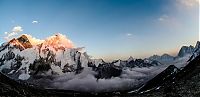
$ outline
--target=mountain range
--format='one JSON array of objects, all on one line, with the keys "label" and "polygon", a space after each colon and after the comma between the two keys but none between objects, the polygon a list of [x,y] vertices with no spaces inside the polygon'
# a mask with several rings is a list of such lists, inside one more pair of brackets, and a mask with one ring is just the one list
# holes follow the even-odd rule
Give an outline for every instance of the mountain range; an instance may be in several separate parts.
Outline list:
[{"label": "mountain range", "polygon": [[[76,91],[81,94],[90,93],[99,93],[102,95],[106,94],[113,95],[118,95],[124,93],[128,95],[136,96],[153,95],[159,91],[162,93],[171,83],[180,83],[180,81],[193,75],[191,72],[195,72],[194,74],[198,74],[198,69],[197,63],[199,63],[200,45],[198,41],[195,47],[191,46],[182,46],[176,57],[168,54],[158,55],[154,55],[144,59],[135,59],[131,57],[126,60],[115,60],[111,62],[106,62],[102,59],[94,59],[89,56],[86,52],[83,52],[82,48],[78,48],[73,46],[70,41],[66,39],[62,34],[57,34],[39,42],[35,42],[33,38],[28,35],[23,35],[18,38],[15,38],[5,43],[0,46],[0,68],[1,74],[0,78],[4,80],[0,81],[2,88],[0,92],[4,94],[7,94],[14,91],[20,95],[26,96],[34,94],[32,91],[42,91],[35,94],[40,96],[45,92],[50,95],[67,95],[67,93],[62,93],[62,91],[68,91],[68,93],[77,93]],[[85,87],[84,83],[88,82],[90,81],[94,84],[89,87]],[[28,92],[21,93],[22,91],[18,88],[22,88],[22,90]],[[14,84],[20,87],[13,87],[13,84]],[[174,95],[168,92],[165,94]],[[114,85],[109,85],[108,83],[112,84]],[[5,86],[6,83],[8,87]],[[71,86],[68,84],[71,83]],[[100,86],[104,88],[98,87]]]}]

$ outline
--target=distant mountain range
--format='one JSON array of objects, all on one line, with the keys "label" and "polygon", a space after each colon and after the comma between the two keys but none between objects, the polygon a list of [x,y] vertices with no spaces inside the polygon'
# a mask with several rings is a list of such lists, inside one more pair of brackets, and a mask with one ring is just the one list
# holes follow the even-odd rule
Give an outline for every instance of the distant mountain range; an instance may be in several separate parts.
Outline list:
[{"label": "distant mountain range", "polygon": [[[200,82],[199,84],[200,76],[200,47],[199,43],[198,41],[195,47],[195,48],[191,46],[187,47],[186,46],[182,47],[178,55],[186,55],[182,53],[184,52],[184,53],[186,52],[191,54],[192,53],[192,55],[188,61],[188,64],[184,67],[181,69],[180,69],[173,65],[168,66],[165,70],[160,73],[146,83],[140,88],[136,91],[139,95],[137,96],[144,96],[155,97],[153,96],[160,97],[166,96],[171,97],[198,97],[200,94]],[[191,52],[192,50],[193,52]]]},{"label": "distant mountain range", "polygon": [[[86,75],[88,78],[91,74],[93,81],[95,77],[97,84],[99,80],[99,84],[103,80],[107,81],[112,80],[116,81],[117,80],[123,79],[134,82],[137,78],[137,84],[132,86],[133,82],[128,89],[123,88],[122,92],[126,91],[128,95],[137,95],[146,93],[152,91],[158,90],[162,87],[166,88],[167,83],[173,83],[178,82],[190,74],[192,75],[194,74],[190,72],[198,73],[197,66],[199,59],[200,49],[200,45],[198,41],[195,47],[191,46],[183,46],[179,51],[177,56],[172,56],[168,54],[158,55],[154,55],[148,58],[142,59],[135,59],[132,57],[126,60],[115,60],[112,62],[106,62],[102,59],[93,59],[89,57],[86,52],[82,52],[82,48],[77,48],[64,44],[66,41],[61,34],[57,34],[37,44],[33,44],[32,40],[29,36],[25,35],[20,36],[19,38],[15,38],[5,43],[0,46],[0,65],[1,77],[0,85],[2,85],[2,90],[0,93],[10,93],[13,89],[18,87],[14,87],[11,85],[15,84],[20,87],[26,91],[27,88],[31,90],[37,91],[38,85],[42,88],[41,92],[44,91],[52,91],[50,90],[44,90],[48,88],[48,87],[57,89],[56,85],[48,86],[47,85],[56,79],[59,80],[67,77],[66,80],[73,79],[82,79],[81,75]],[[156,73],[150,76],[147,71],[153,68],[164,68]],[[114,93],[113,91],[118,91],[122,88],[110,90],[102,89],[102,91],[112,91],[111,94]],[[11,87],[10,90],[2,84],[7,84]],[[25,93],[19,95],[28,95],[29,92]],[[142,76],[135,77],[138,73]],[[21,92],[21,90],[15,89],[16,91]],[[131,75],[131,73],[136,73],[136,75]],[[48,79],[49,80],[44,82],[44,79]],[[134,79],[133,79],[129,76],[134,76]],[[127,85],[120,87],[128,87]],[[5,92],[5,88],[9,91]],[[55,92],[54,96],[59,91]],[[42,93],[37,94],[42,96]],[[65,87],[60,89],[66,89]],[[70,86],[66,88],[69,89]],[[71,89],[77,91],[73,88]],[[8,80],[8,84],[7,81],[4,80]]]}]

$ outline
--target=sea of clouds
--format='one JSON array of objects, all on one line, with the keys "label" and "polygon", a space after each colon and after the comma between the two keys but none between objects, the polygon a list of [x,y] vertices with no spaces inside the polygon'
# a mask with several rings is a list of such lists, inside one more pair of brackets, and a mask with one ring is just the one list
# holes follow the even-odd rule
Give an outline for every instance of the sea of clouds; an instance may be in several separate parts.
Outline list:
[{"label": "sea of clouds", "polygon": [[71,90],[85,92],[111,92],[115,91],[132,90],[139,88],[141,86],[150,79],[152,78],[165,69],[167,67],[161,66],[155,66],[157,67],[153,67],[133,68],[129,68],[123,69],[122,74],[118,77],[113,77],[109,79],[96,79],[94,75],[97,73],[91,70],[91,68],[84,68],[84,70],[79,74],[75,74],[74,72],[66,73],[62,75],[58,76],[59,75],[52,77],[54,78],[46,78],[44,77],[40,79],[34,80],[34,82],[41,86],[46,88],[57,89]]}]

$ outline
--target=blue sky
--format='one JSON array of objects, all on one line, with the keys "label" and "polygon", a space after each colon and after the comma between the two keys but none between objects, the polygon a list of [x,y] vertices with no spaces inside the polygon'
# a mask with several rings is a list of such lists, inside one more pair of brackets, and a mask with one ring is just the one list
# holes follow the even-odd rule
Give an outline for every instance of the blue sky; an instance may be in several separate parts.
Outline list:
[{"label": "blue sky", "polygon": [[65,35],[74,43],[76,47],[85,47],[85,49],[89,54],[95,58],[103,58],[107,60],[120,58],[125,59],[131,56],[138,58],[143,58],[155,54],[162,54],[164,53],[175,54],[182,45],[194,45],[198,39],[199,27],[199,1],[197,0],[0,0],[0,31],[1,35],[0,43],[5,42],[6,32],[10,32],[15,27],[19,26],[24,30],[17,33],[16,37],[24,33],[29,34],[36,38],[43,39],[58,32]]}]

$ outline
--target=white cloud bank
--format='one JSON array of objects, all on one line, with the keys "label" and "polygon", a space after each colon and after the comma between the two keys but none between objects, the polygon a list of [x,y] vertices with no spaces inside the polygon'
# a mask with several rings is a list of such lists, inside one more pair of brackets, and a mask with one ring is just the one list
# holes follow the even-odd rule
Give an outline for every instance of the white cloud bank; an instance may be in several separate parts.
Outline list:
[{"label": "white cloud bank", "polygon": [[21,26],[17,26],[13,28],[12,31],[14,33],[18,33],[23,31],[22,27]]},{"label": "white cloud bank", "polygon": [[121,76],[117,77],[113,77],[109,79],[99,79],[97,80],[94,76],[96,73],[90,68],[84,68],[83,72],[79,74],[74,74],[73,72],[64,74],[65,75],[59,76],[54,76],[53,78],[47,79],[46,78],[33,81],[35,82],[35,83],[45,87],[48,88],[60,89],[71,90],[86,92],[106,92],[119,91],[123,90],[136,89],[151,78],[165,69],[167,67],[152,67],[148,68],[144,67],[145,68],[137,68],[127,69],[123,70]]},{"label": "white cloud bank", "polygon": [[12,36],[19,35],[17,34],[23,31],[23,30],[21,26],[17,26],[13,27],[12,31],[8,32],[4,32],[4,33],[6,36],[5,35],[4,39],[9,40]]}]

